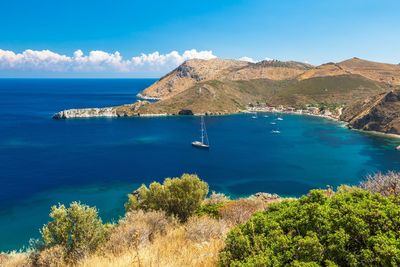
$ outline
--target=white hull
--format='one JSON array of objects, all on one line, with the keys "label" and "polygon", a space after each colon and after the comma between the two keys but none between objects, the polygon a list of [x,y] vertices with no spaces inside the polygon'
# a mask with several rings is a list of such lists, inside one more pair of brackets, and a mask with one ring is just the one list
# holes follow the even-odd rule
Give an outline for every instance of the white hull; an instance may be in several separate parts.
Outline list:
[{"label": "white hull", "polygon": [[192,146],[200,148],[203,148],[208,149],[209,147],[210,146],[199,141],[194,141],[193,143],[192,141]]}]

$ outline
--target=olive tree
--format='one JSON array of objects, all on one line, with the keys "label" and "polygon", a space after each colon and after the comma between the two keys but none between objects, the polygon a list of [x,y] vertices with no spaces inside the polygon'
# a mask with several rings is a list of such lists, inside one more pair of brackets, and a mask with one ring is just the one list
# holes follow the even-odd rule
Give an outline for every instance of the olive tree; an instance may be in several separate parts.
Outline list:
[{"label": "olive tree", "polygon": [[77,202],[72,202],[68,208],[63,205],[53,206],[51,209],[50,216],[52,220],[43,227],[41,231],[42,238],[45,248],[50,248],[56,246],[62,247],[67,258],[71,260],[78,259],[97,249],[99,245],[103,243],[105,239],[105,228],[99,216],[96,208],[81,204]]},{"label": "olive tree", "polygon": [[207,195],[208,191],[208,184],[200,179],[197,175],[188,174],[184,174],[180,177],[172,178],[166,178],[162,184],[155,182],[151,183],[149,187],[143,185],[134,192],[128,195],[128,201],[125,205],[126,210],[129,211],[138,209],[149,210],[163,210],[169,215],[177,216],[181,221],[185,221],[195,212]]}]

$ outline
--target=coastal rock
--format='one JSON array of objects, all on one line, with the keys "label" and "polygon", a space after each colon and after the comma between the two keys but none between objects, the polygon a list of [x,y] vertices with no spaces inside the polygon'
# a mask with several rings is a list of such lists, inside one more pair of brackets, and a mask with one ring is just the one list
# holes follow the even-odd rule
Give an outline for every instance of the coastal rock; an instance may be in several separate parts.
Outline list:
[{"label": "coastal rock", "polygon": [[66,110],[56,113],[53,117],[54,119],[58,119],[79,118],[100,117],[118,117],[117,113],[116,108],[112,107],[108,107],[106,108],[94,108],[76,109],[72,109]]},{"label": "coastal rock", "polygon": [[252,195],[248,198],[255,198],[264,202],[267,203],[275,201],[281,199],[280,195],[274,194],[263,192],[259,192],[257,193]]},{"label": "coastal rock", "polygon": [[53,115],[53,119],[61,119],[80,118],[103,117],[112,117],[135,116],[140,116],[139,109],[147,105],[151,102],[145,101],[138,101],[134,103],[126,105],[112,107],[96,108],[71,109],[65,110],[57,113]]},{"label": "coastal rock", "polygon": [[192,111],[192,110],[187,109],[183,109],[179,111],[178,115],[194,115]]}]

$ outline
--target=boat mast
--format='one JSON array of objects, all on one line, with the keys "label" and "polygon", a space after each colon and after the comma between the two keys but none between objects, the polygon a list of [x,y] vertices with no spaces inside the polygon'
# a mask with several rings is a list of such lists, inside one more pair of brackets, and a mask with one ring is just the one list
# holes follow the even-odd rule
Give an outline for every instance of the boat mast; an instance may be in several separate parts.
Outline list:
[{"label": "boat mast", "polygon": [[202,115],[201,118],[201,143],[204,144],[204,119]]}]

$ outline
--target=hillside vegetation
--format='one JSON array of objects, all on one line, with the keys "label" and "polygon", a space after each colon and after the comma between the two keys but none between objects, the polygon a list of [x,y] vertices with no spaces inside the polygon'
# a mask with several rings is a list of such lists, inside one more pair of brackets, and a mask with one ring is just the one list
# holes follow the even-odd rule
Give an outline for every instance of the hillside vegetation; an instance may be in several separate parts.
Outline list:
[{"label": "hillside vegetation", "polygon": [[358,187],[341,186],[336,193],[330,189],[324,190],[313,190],[308,194],[298,199],[286,199],[266,193],[258,193],[247,198],[232,200],[222,194],[215,193],[207,194],[209,186],[195,175],[186,174],[177,178],[168,178],[162,183],[152,183],[149,187],[143,186],[131,193],[125,206],[127,212],[116,224],[104,224],[99,217],[96,209],[77,202],[72,203],[69,207],[59,205],[52,208],[49,222],[41,229],[42,238],[33,243],[31,249],[25,252],[0,253],[0,266],[196,266],[400,266],[400,174],[392,172],[386,174],[378,174],[369,177]]}]

